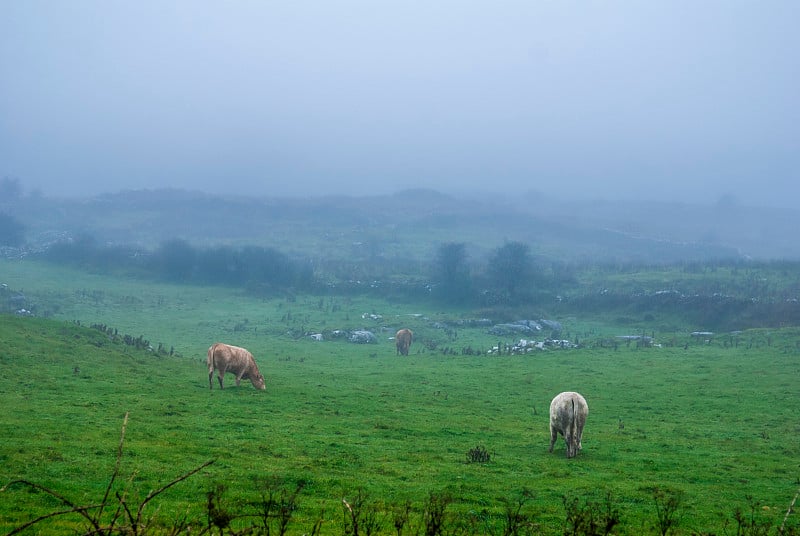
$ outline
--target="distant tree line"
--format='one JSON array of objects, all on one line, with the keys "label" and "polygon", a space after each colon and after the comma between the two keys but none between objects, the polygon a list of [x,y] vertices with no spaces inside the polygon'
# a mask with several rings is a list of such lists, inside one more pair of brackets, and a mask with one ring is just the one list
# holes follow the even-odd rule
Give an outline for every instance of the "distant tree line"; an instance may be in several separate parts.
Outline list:
[{"label": "distant tree line", "polygon": [[46,260],[74,266],[92,271],[140,276],[175,283],[243,287],[258,293],[280,292],[286,290],[309,290],[313,288],[314,278],[310,264],[300,260],[294,260],[273,248],[250,246],[239,248],[220,246],[204,249],[195,247],[180,239],[173,239],[163,243],[152,253],[128,246],[99,245],[92,237],[84,236],[73,241],[57,244],[42,254]]},{"label": "distant tree line", "polygon": [[253,291],[264,292],[292,289],[307,290],[313,288],[314,278],[310,263],[300,260],[296,260],[273,248],[254,246],[236,248],[229,246],[218,246],[207,249],[198,249],[181,239],[173,239],[161,245],[152,255],[150,262],[152,270],[162,278],[174,282],[214,285],[235,286],[244,286]]},{"label": "distant tree line", "polygon": [[305,291],[347,293],[368,293],[386,296],[427,297],[446,304],[467,306],[486,305],[515,305],[529,303],[544,293],[549,296],[555,288],[574,279],[569,270],[557,270],[533,257],[527,244],[519,242],[508,242],[496,248],[484,263],[471,263],[464,243],[446,243],[441,245],[428,268],[413,263],[376,258],[335,264],[317,263],[316,269],[310,260],[293,258],[273,248],[254,246],[235,247],[222,245],[201,249],[181,239],[171,239],[161,244],[153,251],[145,251],[131,246],[103,245],[90,236],[81,236],[72,241],[56,244],[41,255],[47,260],[70,265],[91,271],[139,276],[176,283],[241,287],[260,293],[291,291]]},{"label": "distant tree line", "polygon": [[[258,296],[308,291],[319,294],[368,294],[388,299],[426,299],[453,306],[499,310],[534,307],[552,315],[585,311],[611,313],[635,323],[659,315],[674,315],[705,329],[715,330],[800,324],[800,263],[792,261],[748,262],[736,260],[666,266],[568,264],[534,255],[526,243],[508,241],[480,259],[470,259],[465,242],[441,243],[427,265],[405,259],[388,259],[378,256],[341,261],[312,260],[291,257],[273,248],[217,246],[201,249],[181,239],[168,240],[150,252],[127,246],[100,245],[89,236],[51,246],[43,255],[47,260],[97,272],[135,276],[176,283],[238,287]],[[627,274],[667,273],[670,279],[638,280]]]}]

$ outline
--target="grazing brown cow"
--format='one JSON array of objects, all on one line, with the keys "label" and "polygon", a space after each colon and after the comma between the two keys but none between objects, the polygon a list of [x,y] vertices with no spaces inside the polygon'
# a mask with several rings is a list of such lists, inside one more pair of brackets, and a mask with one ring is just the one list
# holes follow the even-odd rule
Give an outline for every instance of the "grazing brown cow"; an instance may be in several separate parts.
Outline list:
[{"label": "grazing brown cow", "polygon": [[224,389],[223,378],[227,371],[235,374],[236,385],[239,386],[241,379],[249,379],[256,389],[265,390],[265,377],[260,373],[252,354],[246,349],[221,343],[215,343],[208,350],[207,359],[209,383],[210,389],[213,389],[213,374],[215,369],[217,370],[220,389]]},{"label": "grazing brown cow", "polygon": [[566,444],[566,458],[575,458],[578,450],[582,449],[581,439],[588,412],[588,406],[583,396],[576,392],[562,392],[553,399],[550,406],[550,444],[549,451],[552,452],[559,433],[564,437]]},{"label": "grazing brown cow", "polygon": [[398,330],[395,336],[396,346],[396,351],[397,355],[402,355],[407,356],[409,352],[409,349],[413,339],[413,332],[410,330],[405,328]]}]

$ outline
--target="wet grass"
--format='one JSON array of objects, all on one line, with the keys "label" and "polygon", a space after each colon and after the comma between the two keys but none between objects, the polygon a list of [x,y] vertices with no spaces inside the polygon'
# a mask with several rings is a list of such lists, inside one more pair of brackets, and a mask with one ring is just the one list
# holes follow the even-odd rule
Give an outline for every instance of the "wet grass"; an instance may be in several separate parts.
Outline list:
[{"label": "wet grass", "polygon": [[[123,485],[138,497],[210,459],[215,463],[163,495],[152,513],[166,523],[188,513],[202,517],[208,490],[223,483],[230,501],[241,506],[257,496],[257,481],[270,475],[287,482],[306,482],[295,519],[297,533],[306,532],[321,515],[327,519],[322,531],[341,533],[341,500],[361,491],[386,504],[420,503],[431,493],[448,492],[454,499],[452,511],[500,513],[503,501],[527,489],[534,495],[528,506],[545,534],[563,533],[565,494],[598,499],[609,491],[623,514],[617,534],[652,533],[656,515],[651,495],[654,487],[682,492],[680,533],[719,532],[725,520],[751,497],[760,504],[758,514],[778,521],[800,484],[800,330],[749,331],[730,338],[697,339],[681,333],[655,334],[671,345],[649,348],[621,345],[616,349],[596,347],[513,356],[442,354],[443,346],[489,348],[499,341],[480,328],[459,328],[455,337],[431,326],[434,320],[458,317],[458,313],[364,299],[299,296],[289,299],[252,299],[227,290],[158,285],[57,271],[26,263],[4,266],[4,282],[56,307],[51,320],[2,317],[0,324],[0,485],[19,478],[37,482],[87,505],[101,496],[113,469],[123,415],[130,414],[120,472]],[[209,392],[204,350],[217,339],[250,347],[267,379],[267,392],[258,392],[248,384]],[[566,460],[562,441],[550,455],[547,410],[551,397],[563,390],[582,391],[591,407],[580,455]],[[0,531],[59,507],[51,496],[15,487],[0,494]],[[95,321],[176,349],[174,355],[159,355],[110,340],[107,334],[85,327]],[[377,344],[359,345],[340,340],[316,342],[299,333],[366,327],[380,334]],[[396,356],[390,336],[398,325],[407,325],[419,334],[408,358]],[[492,456],[488,463],[467,463],[466,454],[479,444]],[[592,323],[560,318],[573,333],[585,332]]]}]

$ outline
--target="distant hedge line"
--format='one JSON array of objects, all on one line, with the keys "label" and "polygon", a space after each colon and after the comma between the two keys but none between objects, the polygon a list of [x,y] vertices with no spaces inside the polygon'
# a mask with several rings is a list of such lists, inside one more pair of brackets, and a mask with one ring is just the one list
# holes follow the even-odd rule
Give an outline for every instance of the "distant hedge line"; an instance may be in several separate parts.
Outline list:
[{"label": "distant hedge line", "polygon": [[[443,247],[438,259],[417,265],[418,274],[410,274],[408,264],[402,267],[403,274],[393,274],[386,262],[353,261],[353,266],[325,264],[291,257],[273,248],[255,246],[198,248],[181,239],[168,240],[152,252],[129,246],[101,245],[89,237],[53,245],[40,255],[46,260],[102,273],[130,275],[164,281],[188,284],[239,287],[254,295],[273,295],[298,292],[349,294],[368,294],[385,298],[428,299],[476,308],[523,307],[540,309],[542,314],[615,313],[640,321],[656,315],[671,314],[700,329],[723,330],[800,325],[800,262],[779,261],[746,264],[746,270],[740,270],[741,260],[719,261],[701,266],[696,263],[675,266],[675,281],[662,282],[665,290],[658,288],[644,289],[641,284],[628,285],[618,282],[611,289],[602,286],[610,277],[631,272],[664,271],[664,267],[587,265],[553,266],[530,262],[524,249],[520,260],[504,263],[501,255],[496,255],[483,270],[468,263],[464,257],[447,257],[447,244]],[[709,286],[708,279],[694,280],[690,276],[709,270],[714,283]],[[497,249],[500,254],[512,248],[507,244]],[[728,275],[716,272],[723,267],[731,268]],[[783,279],[782,285],[772,280]],[[371,272],[383,275],[370,277]],[[681,293],[675,287],[685,287]]]},{"label": "distant hedge line", "polygon": [[144,251],[131,246],[110,246],[98,245],[92,238],[83,238],[78,240],[56,244],[42,254],[43,259],[104,273],[121,273],[153,278],[164,281],[191,284],[247,287],[255,291],[268,292],[288,289],[309,290],[313,288],[315,281],[310,263],[290,258],[285,254],[273,248],[249,246],[239,248],[220,246],[204,249],[194,247],[184,240],[176,239],[165,242],[152,252]]}]

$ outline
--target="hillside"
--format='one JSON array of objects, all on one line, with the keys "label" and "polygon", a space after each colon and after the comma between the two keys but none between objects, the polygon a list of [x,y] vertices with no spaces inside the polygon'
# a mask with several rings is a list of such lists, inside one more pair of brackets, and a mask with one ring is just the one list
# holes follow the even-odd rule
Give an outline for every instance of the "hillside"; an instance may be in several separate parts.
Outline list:
[{"label": "hillside", "polygon": [[731,258],[800,259],[800,245],[791,234],[800,225],[800,212],[729,205],[701,205],[589,201],[572,202],[529,193],[515,197],[453,196],[429,190],[410,190],[387,196],[359,197],[260,198],[224,197],[179,190],[141,190],[105,194],[83,199],[55,199],[30,196],[0,203],[0,208],[24,224],[29,248],[66,237],[91,236],[103,243],[135,245],[151,249],[167,239],[180,238],[195,244],[250,244],[274,247],[292,255],[333,259],[363,255],[428,259],[440,243],[454,241],[466,243],[471,254],[477,258],[506,241],[520,241],[530,244],[535,254],[564,261],[635,262],[653,263]]},{"label": "hillside", "polygon": [[[203,532],[213,511],[229,514],[233,533],[245,533],[249,525],[271,535],[282,520],[275,509],[268,517],[262,509],[288,506],[289,534],[311,533],[315,524],[324,520],[320,534],[346,534],[348,519],[343,499],[379,524],[372,533],[393,534],[393,516],[406,507],[405,533],[420,533],[427,513],[440,501],[447,534],[529,534],[524,530],[506,532],[510,505],[542,535],[563,534],[565,520],[578,515],[617,520],[616,535],[656,534],[654,504],[674,497],[681,527],[675,534],[711,534],[733,522],[742,506],[765,531],[779,524],[796,489],[798,447],[768,425],[775,420],[797,429],[797,330],[757,331],[705,341],[683,335],[659,348],[636,345],[540,351],[532,355],[455,355],[414,345],[408,357],[397,357],[389,341],[370,345],[290,339],[258,329],[235,335],[252,348],[267,379],[266,392],[248,385],[209,390],[204,366],[194,358],[171,356],[122,343],[108,332],[57,321],[3,316],[0,320],[2,375],[0,495],[0,527],[5,533],[41,515],[69,509],[46,488],[78,506],[98,504],[110,488],[105,514],[89,509],[105,527],[114,521],[119,530],[107,534],[129,534],[127,513],[114,517],[118,498],[124,497],[133,514],[152,490],[177,482],[145,507],[140,534],[166,534]],[[561,439],[556,452],[548,452],[547,403],[567,380],[587,397],[591,410],[579,458],[566,460]],[[43,520],[35,529],[44,534],[96,533],[77,513]],[[207,341],[229,315],[222,313],[218,319],[195,326],[204,335],[182,334],[180,349]],[[348,310],[328,313],[332,317],[353,318],[362,307],[346,305]],[[153,323],[151,333],[164,337],[172,323]],[[142,314],[127,310],[123,323],[136,324]],[[269,316],[275,319],[285,308],[271,301]],[[166,315],[183,322],[182,303]],[[462,328],[459,343],[482,330]],[[297,306],[298,316],[315,311],[312,303]],[[197,474],[177,483],[178,478],[213,460]],[[797,531],[797,518],[792,515],[786,528]],[[165,301],[185,300],[182,289]],[[127,415],[124,443],[119,438]],[[475,450],[486,455],[470,459]]]}]

